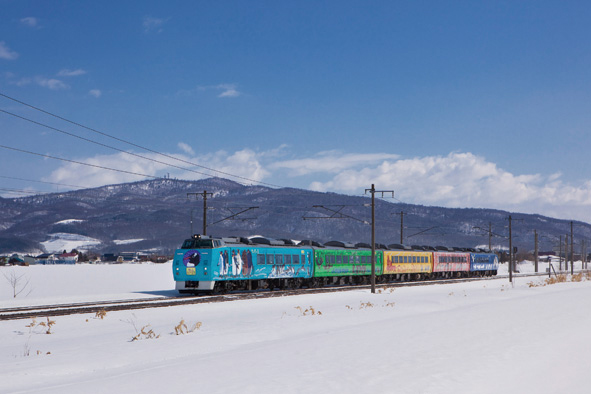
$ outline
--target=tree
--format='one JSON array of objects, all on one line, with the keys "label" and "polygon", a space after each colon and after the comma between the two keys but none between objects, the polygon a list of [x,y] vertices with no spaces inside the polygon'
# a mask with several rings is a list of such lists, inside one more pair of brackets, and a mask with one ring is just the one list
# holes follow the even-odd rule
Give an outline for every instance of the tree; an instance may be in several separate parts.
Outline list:
[{"label": "tree", "polygon": [[[17,275],[13,269],[10,273],[3,273],[3,275],[10,285],[12,289],[13,294],[13,298],[15,298],[29,287],[29,278],[26,277],[25,274]],[[27,295],[32,291],[30,288]]]}]

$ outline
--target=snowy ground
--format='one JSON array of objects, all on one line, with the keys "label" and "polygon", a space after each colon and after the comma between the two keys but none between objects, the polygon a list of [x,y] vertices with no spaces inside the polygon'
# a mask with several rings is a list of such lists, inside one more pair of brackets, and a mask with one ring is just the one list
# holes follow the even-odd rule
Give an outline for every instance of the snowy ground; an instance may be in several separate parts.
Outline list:
[{"label": "snowy ground", "polygon": [[[532,282],[543,284],[544,279],[515,278],[513,286],[506,279],[449,285],[388,289],[376,295],[362,289],[338,293],[107,313],[103,318],[88,314],[54,318],[48,335],[45,319],[9,321],[0,321],[0,393],[153,393],[176,392],[223,393],[504,393],[589,393],[585,377],[590,368],[591,345],[585,328],[591,325],[591,280],[532,287]],[[12,287],[0,275],[0,307],[61,302],[150,297],[172,294],[171,264],[148,264],[0,267],[0,274],[14,273],[28,279],[30,294],[12,298]],[[190,333],[175,336],[175,328],[183,319],[189,329],[201,322],[201,327]],[[131,340],[146,325],[158,338],[140,334],[141,340]],[[521,271],[531,270],[531,264],[521,265]]]}]

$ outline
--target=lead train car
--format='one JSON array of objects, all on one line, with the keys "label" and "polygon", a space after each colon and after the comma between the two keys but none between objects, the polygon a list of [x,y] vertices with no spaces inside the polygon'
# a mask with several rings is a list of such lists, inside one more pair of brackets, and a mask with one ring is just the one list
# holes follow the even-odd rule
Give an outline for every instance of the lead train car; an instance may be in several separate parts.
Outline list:
[{"label": "lead train car", "polygon": [[177,290],[181,293],[214,292],[222,292],[234,290],[253,290],[258,288],[291,287],[299,287],[307,280],[312,277],[312,248],[308,246],[278,246],[286,243],[249,245],[245,239],[233,238],[214,239],[206,236],[195,235],[183,243],[182,247],[175,252],[173,263],[173,274]]}]

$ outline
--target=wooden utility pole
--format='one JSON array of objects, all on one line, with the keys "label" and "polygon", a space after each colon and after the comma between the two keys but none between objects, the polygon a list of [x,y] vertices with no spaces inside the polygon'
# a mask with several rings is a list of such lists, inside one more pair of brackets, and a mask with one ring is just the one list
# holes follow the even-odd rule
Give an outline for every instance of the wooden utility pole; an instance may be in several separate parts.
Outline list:
[{"label": "wooden utility pole", "polygon": [[573,221],[570,222],[571,230],[571,275],[574,275],[574,242],[573,225]]},{"label": "wooden utility pole", "polygon": [[535,240],[535,251],[534,255],[535,259],[535,271],[537,274],[538,270],[538,265],[539,261],[538,256],[538,237],[537,230],[534,230]]},{"label": "wooden utility pole", "polygon": [[400,215],[401,219],[400,230],[400,243],[402,246],[403,242],[403,221],[404,213],[401,209]]},{"label": "wooden utility pole", "polygon": [[564,269],[567,273],[568,271],[568,235],[567,233],[564,237]]},{"label": "wooden utility pole", "polygon": [[512,218],[510,214],[509,217],[509,279],[512,284],[513,261],[513,257],[512,236]]},{"label": "wooden utility pole", "polygon": [[562,269],[562,236],[560,236],[559,239],[559,271],[563,270]]},{"label": "wooden utility pole", "polygon": [[587,255],[587,245],[585,245],[585,240],[582,240],[581,243],[581,270],[583,270],[585,269],[585,265],[587,258],[586,253]]},{"label": "wooden utility pole", "polygon": [[489,251],[492,251],[492,246],[491,242],[492,236],[492,224],[493,223],[489,222],[489,229],[488,233],[489,237]]},{"label": "wooden utility pole", "polygon": [[372,225],[371,236],[372,240],[371,241],[372,250],[371,255],[371,292],[375,293],[375,268],[376,263],[375,258],[375,193],[381,193],[383,198],[385,193],[391,193],[394,198],[394,191],[376,191],[373,183],[370,189],[365,190],[366,193],[371,192],[371,214],[372,220],[371,227]]},{"label": "wooden utility pole", "polygon": [[201,196],[203,199],[203,231],[202,235],[206,235],[207,233],[207,198],[208,196],[212,197],[214,193],[209,193],[205,190],[204,189],[203,193],[187,193],[187,197],[191,196],[192,195],[196,196]]}]

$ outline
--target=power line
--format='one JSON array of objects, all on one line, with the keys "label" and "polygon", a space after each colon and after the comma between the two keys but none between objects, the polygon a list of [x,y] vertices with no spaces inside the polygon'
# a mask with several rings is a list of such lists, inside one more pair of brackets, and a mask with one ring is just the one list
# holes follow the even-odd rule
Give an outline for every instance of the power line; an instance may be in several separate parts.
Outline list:
[{"label": "power line", "polygon": [[23,194],[28,195],[32,194],[33,195],[37,194],[50,193],[48,192],[44,192],[28,190],[17,189],[9,188],[0,188],[0,191],[3,191],[7,193],[18,194]]},{"label": "power line", "polygon": [[59,160],[76,164],[107,170],[124,173],[143,177],[156,179],[160,179],[161,177],[138,173],[130,171],[111,168],[77,161],[38,153],[20,149],[3,145],[0,145],[0,148],[2,148],[15,151],[52,159]]},{"label": "power line", "polygon": [[211,174],[208,174],[187,168],[178,166],[168,163],[137,154],[131,152],[92,140],[57,128],[38,122],[16,114],[0,109],[0,111],[7,114],[32,123],[41,126],[64,134],[91,143],[114,150],[136,157],[147,160],[157,163],[183,170],[193,172],[198,174],[207,176],[211,176]]},{"label": "power line", "polygon": [[18,180],[22,181],[39,183],[55,185],[62,186],[84,189],[88,187],[73,185],[66,184],[51,182],[43,181],[28,179],[16,177],[4,176],[0,175],[0,178]]},{"label": "power line", "polygon": [[[115,140],[135,147],[158,155],[194,166],[198,167],[217,173],[239,179],[242,179],[251,183],[270,186],[271,187],[282,188],[283,186],[273,184],[265,182],[259,181],[233,174],[211,168],[163,153],[151,149],[134,143],[94,129],[52,113],[4,94],[0,93],[1,96],[25,106],[48,115],[90,131]],[[28,121],[41,125],[45,127],[52,128],[51,126],[47,126],[20,116],[12,114],[4,110],[0,110],[1,111]],[[76,136],[78,138],[93,142],[101,145],[122,151],[122,150],[115,148],[86,139],[82,137]],[[170,166],[187,170],[187,169],[166,163],[162,163]],[[135,155],[149,160],[156,161],[156,160],[143,157],[144,156]],[[211,176],[212,175],[193,171],[203,175]],[[57,131],[63,131],[55,129]]]}]

